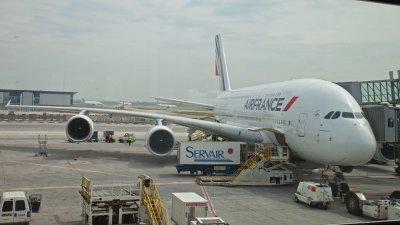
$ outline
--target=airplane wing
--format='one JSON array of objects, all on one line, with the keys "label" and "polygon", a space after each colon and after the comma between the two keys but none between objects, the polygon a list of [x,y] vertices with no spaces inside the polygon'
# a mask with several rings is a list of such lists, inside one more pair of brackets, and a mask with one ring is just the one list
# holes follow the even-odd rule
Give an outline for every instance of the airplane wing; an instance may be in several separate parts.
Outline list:
[{"label": "airplane wing", "polygon": [[192,106],[196,106],[202,108],[210,110],[212,110],[214,109],[214,105],[202,103],[186,101],[182,100],[168,98],[160,97],[151,97],[158,101],[167,102],[165,103],[182,104]]},{"label": "airplane wing", "polygon": [[20,109],[25,109],[46,110],[56,112],[67,112],[85,114],[91,113],[95,113],[116,114],[137,117],[151,118],[157,120],[163,120],[178,124],[184,126],[188,127],[202,130],[213,134],[217,134],[231,139],[233,140],[242,141],[261,142],[263,139],[261,132],[258,130],[251,130],[247,127],[242,127],[234,125],[224,124],[212,121],[208,121],[184,117],[182,116],[169,115],[157,113],[134,111],[120,110],[112,109],[96,108],[74,107],[52,106],[42,106],[20,105],[10,105],[10,101],[6,106],[7,108]]}]

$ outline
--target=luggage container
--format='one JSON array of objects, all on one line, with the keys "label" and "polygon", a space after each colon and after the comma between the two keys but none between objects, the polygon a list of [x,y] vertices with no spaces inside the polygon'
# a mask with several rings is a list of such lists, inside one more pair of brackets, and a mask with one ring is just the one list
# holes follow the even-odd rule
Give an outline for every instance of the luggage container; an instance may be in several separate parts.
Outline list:
[{"label": "luggage container", "polygon": [[184,193],[172,193],[172,221],[177,225],[188,225],[191,221],[195,221],[197,217],[207,217],[208,205],[208,201],[197,194],[193,192],[186,192]]}]

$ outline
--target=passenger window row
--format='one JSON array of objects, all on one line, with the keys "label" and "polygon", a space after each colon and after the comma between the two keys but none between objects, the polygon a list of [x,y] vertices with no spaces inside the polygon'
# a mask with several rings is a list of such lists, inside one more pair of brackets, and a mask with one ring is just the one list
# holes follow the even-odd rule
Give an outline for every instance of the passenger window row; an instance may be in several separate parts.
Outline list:
[{"label": "passenger window row", "polygon": [[324,119],[336,119],[340,117],[340,114],[343,118],[347,118],[354,119],[354,118],[361,119],[364,117],[362,112],[354,112],[356,113],[349,112],[331,111],[329,113],[325,115]]}]

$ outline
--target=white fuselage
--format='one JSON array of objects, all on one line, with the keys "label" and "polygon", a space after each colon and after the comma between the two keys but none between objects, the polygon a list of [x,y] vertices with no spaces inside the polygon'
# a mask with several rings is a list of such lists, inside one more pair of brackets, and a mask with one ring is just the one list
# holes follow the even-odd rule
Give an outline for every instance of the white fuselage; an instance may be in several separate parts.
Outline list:
[{"label": "white fuselage", "polygon": [[[303,159],[319,163],[333,165],[359,165],[367,163],[373,156],[376,150],[376,141],[368,122],[361,114],[362,110],[353,97],[345,90],[339,86],[330,82],[314,79],[301,79],[229,91],[222,92],[218,99],[215,111],[216,118],[222,123],[230,124],[250,128],[254,127],[271,129],[274,131],[263,131],[264,143],[282,144],[282,140],[275,134],[282,133],[284,137],[284,141],[294,153],[298,154]],[[324,117],[332,111],[331,116],[337,112],[335,118],[325,119]]]}]

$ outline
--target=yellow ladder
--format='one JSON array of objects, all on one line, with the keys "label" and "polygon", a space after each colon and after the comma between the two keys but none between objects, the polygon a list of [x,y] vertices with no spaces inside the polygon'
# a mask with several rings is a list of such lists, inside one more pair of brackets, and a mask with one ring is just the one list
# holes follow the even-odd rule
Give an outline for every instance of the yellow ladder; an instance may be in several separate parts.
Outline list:
[{"label": "yellow ladder", "polygon": [[271,158],[271,149],[269,146],[265,148],[263,146],[260,151],[260,149],[256,149],[256,151],[254,155],[252,156],[247,160],[231,175],[230,176],[231,179],[229,180],[233,181],[243,170],[248,169],[252,169],[259,161],[264,159],[266,160],[270,160]]},{"label": "yellow ladder", "polygon": [[155,225],[159,225],[160,224],[159,219],[157,215],[156,210],[152,201],[145,188],[140,192],[142,192],[141,194],[142,200],[145,204],[148,212],[150,216],[151,222],[151,224]]},{"label": "yellow ladder", "polygon": [[84,176],[82,176],[81,190],[80,193],[84,200],[88,203],[92,202],[91,201],[91,183],[90,179]]},{"label": "yellow ladder", "polygon": [[142,200],[145,204],[150,216],[153,225],[168,225],[169,223],[165,209],[162,202],[158,191],[155,184],[154,183],[153,179],[150,178],[150,183],[149,188],[146,188],[145,183],[142,179],[141,186],[141,192]]}]

